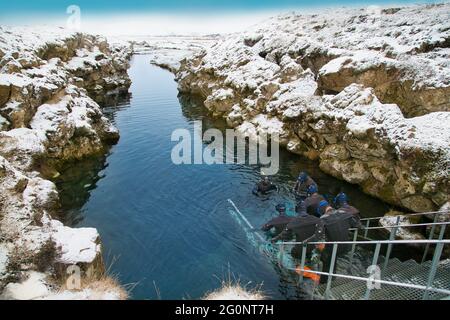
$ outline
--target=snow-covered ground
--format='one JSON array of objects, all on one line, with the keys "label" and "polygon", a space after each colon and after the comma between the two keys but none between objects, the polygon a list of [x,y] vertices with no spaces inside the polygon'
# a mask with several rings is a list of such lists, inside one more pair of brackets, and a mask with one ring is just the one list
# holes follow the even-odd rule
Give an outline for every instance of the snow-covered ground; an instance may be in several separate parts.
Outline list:
[{"label": "snow-covered ground", "polygon": [[161,67],[169,70],[172,72],[176,72],[180,66],[180,62],[184,59],[192,56],[207,48],[211,47],[221,37],[220,35],[188,36],[178,35],[180,36],[112,36],[108,38],[109,42],[113,44],[130,45],[134,54],[147,54],[150,58],[150,62]]}]

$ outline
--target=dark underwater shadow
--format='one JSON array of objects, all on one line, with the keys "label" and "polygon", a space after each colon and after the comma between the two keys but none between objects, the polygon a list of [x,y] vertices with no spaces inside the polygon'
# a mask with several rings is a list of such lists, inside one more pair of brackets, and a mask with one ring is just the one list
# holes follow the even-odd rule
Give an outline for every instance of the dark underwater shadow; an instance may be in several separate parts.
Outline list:
[{"label": "dark underwater shadow", "polygon": [[[72,161],[63,165],[59,176],[53,180],[56,185],[59,194],[61,209],[57,216],[58,219],[66,225],[73,226],[81,222],[83,218],[82,208],[89,200],[92,191],[96,189],[98,183],[104,176],[103,171],[108,167],[107,159],[114,147],[113,145],[105,148],[105,154],[90,156],[78,161]],[[119,111],[130,107],[131,93],[121,93],[119,94],[112,94],[106,95],[103,101],[104,106],[102,110],[105,116],[113,123],[115,123],[115,116]]]}]

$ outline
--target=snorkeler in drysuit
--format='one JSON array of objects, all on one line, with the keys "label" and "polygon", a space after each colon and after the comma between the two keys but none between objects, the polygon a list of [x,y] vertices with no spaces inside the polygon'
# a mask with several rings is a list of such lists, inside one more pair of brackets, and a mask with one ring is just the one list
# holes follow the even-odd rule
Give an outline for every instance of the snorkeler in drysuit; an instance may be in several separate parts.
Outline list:
[{"label": "snorkeler in drysuit", "polygon": [[[300,211],[298,216],[294,218],[289,222],[284,230],[278,236],[273,238],[271,242],[275,242],[281,240],[285,241],[294,238],[296,242],[314,241],[318,227],[321,223],[320,218],[310,215],[304,210]],[[300,258],[301,254],[302,246],[299,244],[292,249],[291,253],[295,258]],[[307,246],[307,254],[311,253],[314,248],[311,246]],[[300,208],[305,208],[304,206],[300,206]]]},{"label": "snorkeler in drysuit", "polygon": [[318,188],[317,183],[305,172],[301,172],[298,177],[296,183],[293,188],[293,191],[295,195],[299,197],[303,197],[303,198],[307,196],[307,188],[312,185],[315,185],[317,189]]},{"label": "snorkeler in drysuit", "polygon": [[307,193],[308,197],[304,200],[304,205],[306,208],[307,213],[313,215],[320,218],[320,214],[317,213],[318,206],[320,202],[325,200],[325,198],[321,195],[318,192],[317,186],[313,184],[314,185],[310,185],[307,189]]},{"label": "snorkeler in drysuit", "polygon": [[341,192],[334,198],[334,202],[335,208],[345,212],[350,213],[354,215],[359,218],[360,218],[360,213],[358,209],[348,204],[348,199],[347,195],[343,192]]},{"label": "snorkeler in drysuit", "polygon": [[320,215],[320,219],[324,222],[325,228],[325,232],[327,241],[348,241],[349,233],[349,228],[360,228],[361,225],[359,217],[345,210],[339,209],[335,209],[325,201],[320,201],[317,211]]},{"label": "snorkeler in drysuit", "polygon": [[[324,233],[324,240],[329,242],[340,241],[348,241],[349,239],[350,228],[360,228],[361,225],[359,217],[345,210],[335,209],[326,201],[320,201],[317,211],[321,216],[322,226]],[[323,271],[328,272],[330,267],[333,245],[326,245],[321,252],[321,258],[323,265]],[[348,252],[351,246],[347,244],[338,244],[337,256],[342,255]],[[321,277],[321,282],[326,281],[327,277]]]},{"label": "snorkeler in drysuit", "polygon": [[278,236],[294,218],[295,217],[290,217],[286,215],[286,206],[283,204],[279,204],[275,207],[279,214],[278,216],[272,219],[265,224],[263,225],[261,229],[265,232],[270,232],[268,231],[274,230],[275,231],[271,234],[274,236]]},{"label": "snorkeler in drysuit", "polygon": [[256,195],[263,194],[261,195],[266,195],[272,191],[274,190],[278,190],[277,186],[272,183],[269,178],[270,177],[265,177],[259,182],[258,182],[252,191],[253,194]]}]

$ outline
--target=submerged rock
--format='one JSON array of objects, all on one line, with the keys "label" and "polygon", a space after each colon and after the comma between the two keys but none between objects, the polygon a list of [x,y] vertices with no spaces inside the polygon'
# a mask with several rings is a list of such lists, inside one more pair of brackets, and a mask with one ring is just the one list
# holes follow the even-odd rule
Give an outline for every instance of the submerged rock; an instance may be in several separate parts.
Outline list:
[{"label": "submerged rock", "polygon": [[280,143],[290,151],[318,161],[322,170],[336,177],[361,186],[365,192],[392,204],[414,211],[432,211],[446,202],[449,188],[448,168],[450,164],[450,131],[447,124],[450,120],[450,58],[446,39],[450,36],[447,25],[449,4],[405,7],[391,12],[383,11],[378,14],[360,9],[344,9],[337,12],[306,15],[289,14],[273,18],[242,34],[231,34],[195,56],[183,61],[177,75],[179,91],[203,96],[206,106],[213,116],[226,118],[228,124],[251,136],[257,132],[278,131],[281,136]]}]

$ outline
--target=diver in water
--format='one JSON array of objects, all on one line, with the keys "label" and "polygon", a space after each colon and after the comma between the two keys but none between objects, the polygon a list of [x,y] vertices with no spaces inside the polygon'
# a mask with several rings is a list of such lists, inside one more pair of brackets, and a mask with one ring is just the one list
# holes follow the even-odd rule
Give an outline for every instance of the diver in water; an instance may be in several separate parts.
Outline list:
[{"label": "diver in water", "polygon": [[292,222],[293,217],[290,217],[286,215],[286,206],[283,204],[279,204],[275,207],[279,214],[278,216],[274,218],[269,221],[261,228],[264,232],[268,232],[272,230],[274,230],[275,231],[271,234],[274,236],[278,236],[286,227],[291,220]]},{"label": "diver in water", "polygon": [[360,218],[347,210],[339,209],[335,209],[326,201],[321,201],[318,206],[317,211],[320,215],[320,219],[324,222],[325,230],[326,237],[327,241],[348,241],[349,233],[349,228],[361,228]]},{"label": "diver in water", "polygon": [[[350,228],[360,228],[361,225],[359,217],[345,210],[339,209],[335,209],[326,201],[320,201],[317,211],[321,216],[320,219],[322,222],[323,233],[324,237],[320,241],[324,240],[329,242],[340,241],[349,241]],[[321,258],[323,265],[323,271],[328,272],[330,267],[333,247],[333,245],[326,245],[321,252]],[[349,250],[351,246],[347,243],[338,245],[337,255],[340,256],[346,254]],[[320,279],[321,283],[327,281],[327,276],[325,276]]]},{"label": "diver in water", "polygon": [[318,188],[317,183],[305,172],[301,172],[299,175],[295,185],[294,184],[293,190],[294,194],[298,197],[303,197],[303,198],[307,196],[307,188],[312,185],[315,185],[317,189]]},{"label": "diver in water", "polygon": [[334,202],[335,208],[352,214],[359,218],[360,218],[360,213],[358,209],[348,204],[348,199],[347,195],[343,192],[341,192],[334,198]]},{"label": "diver in water", "polygon": [[278,190],[277,186],[273,184],[272,183],[269,178],[269,177],[265,176],[260,182],[259,181],[253,189],[252,192],[253,194],[259,196],[260,194],[265,195],[266,195],[272,191],[274,190]]},{"label": "diver in water", "polygon": [[326,200],[323,196],[318,193],[318,190],[316,185],[312,184],[307,189],[307,193],[308,197],[304,200],[304,205],[306,208],[307,213],[313,215],[317,217],[321,217],[317,210],[320,202]]},{"label": "diver in water", "polygon": [[[313,241],[317,236],[317,231],[321,222],[320,218],[310,215],[306,211],[306,207],[300,204],[298,207],[299,209],[298,216],[294,218],[289,222],[284,230],[278,236],[273,238],[271,242],[275,242],[281,240],[285,241],[294,238],[296,242]],[[292,256],[296,258],[300,258],[302,249],[302,246],[299,244],[293,247],[291,252]],[[307,254],[311,253],[314,248],[311,246],[307,246]]]}]

